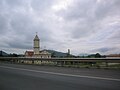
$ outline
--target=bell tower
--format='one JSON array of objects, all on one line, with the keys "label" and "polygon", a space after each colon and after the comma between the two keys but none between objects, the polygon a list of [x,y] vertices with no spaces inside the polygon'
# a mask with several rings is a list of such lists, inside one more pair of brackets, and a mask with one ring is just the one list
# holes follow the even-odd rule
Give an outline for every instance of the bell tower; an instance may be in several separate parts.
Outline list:
[{"label": "bell tower", "polygon": [[33,41],[34,41],[34,48],[33,46],[34,50],[34,55],[39,55],[40,48],[39,43],[40,40],[36,32],[36,35]]}]

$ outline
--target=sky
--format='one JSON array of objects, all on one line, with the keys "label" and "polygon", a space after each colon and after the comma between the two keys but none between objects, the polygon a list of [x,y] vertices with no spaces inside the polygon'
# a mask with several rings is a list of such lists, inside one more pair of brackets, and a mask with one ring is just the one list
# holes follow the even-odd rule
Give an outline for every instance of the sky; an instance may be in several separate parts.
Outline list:
[{"label": "sky", "polygon": [[68,49],[70,49],[72,54],[76,55],[88,53],[87,54],[99,53],[102,54],[119,54],[120,52],[120,0],[0,0],[0,50],[2,50],[8,53],[13,53],[22,54],[27,50],[33,50],[33,40],[37,32],[38,35],[40,39],[40,44],[41,50],[44,49],[56,50],[62,52],[67,52]]}]

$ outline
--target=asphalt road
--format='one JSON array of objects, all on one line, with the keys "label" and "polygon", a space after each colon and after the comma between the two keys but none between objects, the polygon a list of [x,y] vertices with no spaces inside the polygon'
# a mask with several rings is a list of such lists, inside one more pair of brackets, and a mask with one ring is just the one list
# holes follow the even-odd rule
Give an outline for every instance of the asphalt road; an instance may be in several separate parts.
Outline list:
[{"label": "asphalt road", "polygon": [[41,66],[26,65],[8,64],[0,64],[0,90],[120,90],[120,70],[111,70],[93,69],[86,69],[68,68],[59,67]]}]

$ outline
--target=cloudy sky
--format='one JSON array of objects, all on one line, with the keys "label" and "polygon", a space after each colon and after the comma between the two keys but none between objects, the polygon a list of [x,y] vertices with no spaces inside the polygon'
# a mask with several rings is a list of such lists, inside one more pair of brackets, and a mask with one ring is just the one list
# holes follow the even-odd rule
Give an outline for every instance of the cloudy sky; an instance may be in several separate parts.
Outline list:
[{"label": "cloudy sky", "polygon": [[98,52],[102,54],[119,53],[120,53],[120,0],[0,0],[0,49],[9,53],[23,53],[27,50],[32,50],[33,48],[33,39],[35,36],[36,32],[38,32],[38,35],[41,41],[40,46],[41,44],[41,49],[45,49],[44,48],[63,52],[67,52],[67,49],[70,49],[72,54],[76,54],[77,55],[81,53],[96,53]]}]

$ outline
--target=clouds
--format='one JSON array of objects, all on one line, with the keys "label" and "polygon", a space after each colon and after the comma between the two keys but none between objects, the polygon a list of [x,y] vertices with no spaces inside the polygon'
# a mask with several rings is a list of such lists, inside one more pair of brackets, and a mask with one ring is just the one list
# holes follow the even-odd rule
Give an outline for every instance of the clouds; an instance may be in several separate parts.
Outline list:
[{"label": "clouds", "polygon": [[[0,0],[0,37],[1,35],[0,42],[0,49],[4,49],[12,52],[16,52],[15,48],[20,50],[18,51],[21,51],[16,53],[22,53],[27,49],[32,49],[33,41],[32,41],[35,35],[35,32],[38,32],[38,34],[41,40],[41,44],[43,48],[45,46],[49,49],[53,49],[61,51],[66,52],[68,48],[70,48],[73,54],[86,53],[92,53],[99,52],[99,51],[103,54],[116,53],[120,53],[118,50],[120,49],[120,39],[119,41],[120,35],[120,10],[119,12],[120,5],[120,1],[118,0],[110,0],[112,1],[106,0],[10,0]],[[107,47],[112,48],[114,49],[110,50],[112,49],[106,49]]]}]

